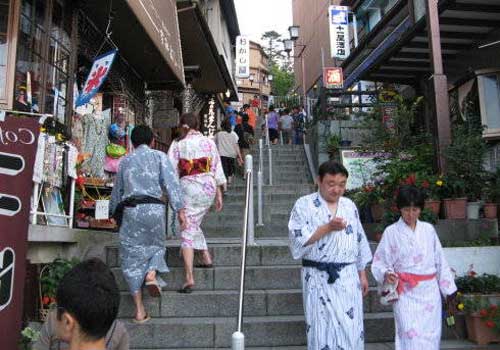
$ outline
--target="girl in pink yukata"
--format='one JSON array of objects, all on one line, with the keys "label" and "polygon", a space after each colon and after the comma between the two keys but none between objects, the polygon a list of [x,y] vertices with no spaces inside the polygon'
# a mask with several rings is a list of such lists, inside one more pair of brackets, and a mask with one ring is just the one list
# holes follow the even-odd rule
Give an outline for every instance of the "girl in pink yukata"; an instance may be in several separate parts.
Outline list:
[{"label": "girl in pink yukata", "polygon": [[168,154],[169,158],[177,172],[183,192],[183,196],[185,204],[185,211],[187,223],[186,228],[181,231],[181,252],[184,261],[185,275],[185,283],[179,293],[190,293],[195,283],[193,271],[194,250],[202,251],[203,263],[202,267],[212,267],[212,262],[203,233],[200,227],[203,218],[215,201],[216,211],[221,211],[223,206],[222,187],[226,185],[226,180],[215,142],[199,132],[199,117],[195,114],[189,113],[181,116],[180,125],[182,135],[171,144]]},{"label": "girl in pink yukata", "polygon": [[442,323],[442,297],[446,298],[448,306],[454,304],[457,288],[454,281],[454,277],[444,255],[442,245],[432,224],[418,220],[424,205],[424,196],[420,190],[413,186],[405,186],[399,189],[396,202],[397,206],[401,213],[401,218],[395,223],[386,228],[374,256],[371,268],[373,275],[379,284],[397,284],[398,299],[393,305],[396,326],[395,345],[396,350],[413,350],[417,349],[434,350],[439,350],[441,337]]}]

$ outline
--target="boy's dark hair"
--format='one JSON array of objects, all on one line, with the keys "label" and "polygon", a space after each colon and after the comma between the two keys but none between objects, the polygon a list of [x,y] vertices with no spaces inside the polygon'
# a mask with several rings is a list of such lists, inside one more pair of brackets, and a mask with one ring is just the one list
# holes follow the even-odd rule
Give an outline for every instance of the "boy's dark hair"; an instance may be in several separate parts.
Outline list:
[{"label": "boy's dark hair", "polygon": [[248,123],[249,119],[249,118],[248,114],[243,114],[242,117],[242,122],[244,123]]},{"label": "boy's dark hair", "polygon": [[134,127],[131,134],[131,140],[134,147],[136,148],[143,144],[145,144],[149,146],[153,140],[154,136],[153,132],[152,131],[148,126],[144,125],[140,125],[135,127]]},{"label": "boy's dark hair", "polygon": [[104,338],[115,320],[117,316],[120,302],[120,294],[114,276],[109,268],[99,259],[96,258],[84,261],[78,264],[65,274],[58,287],[56,294],[56,298],[58,307],[57,318],[60,320],[64,312],[68,312],[77,320],[84,337],[90,340],[95,341]]},{"label": "boy's dark hair", "polygon": [[288,110],[290,109],[286,108],[284,110],[284,114],[287,115],[288,115],[290,111]]},{"label": "boy's dark hair", "polygon": [[415,186],[410,185],[407,185],[400,187],[397,196],[396,200],[396,204],[399,209],[412,206],[418,207],[422,210],[424,209],[425,197],[424,193]]},{"label": "boy's dark hair", "polygon": [[242,108],[244,109],[242,110],[245,110],[251,107],[250,106],[249,104],[244,104]]},{"label": "boy's dark hair", "polygon": [[226,132],[230,133],[232,130],[231,124],[229,119],[227,118],[228,119],[224,119],[221,125],[222,130],[226,131]]},{"label": "boy's dark hair", "polygon": [[347,170],[343,165],[332,160],[330,160],[320,164],[319,171],[318,170],[320,182],[324,177],[324,176],[328,174],[333,175],[341,174],[345,176],[347,178],[349,175]]}]

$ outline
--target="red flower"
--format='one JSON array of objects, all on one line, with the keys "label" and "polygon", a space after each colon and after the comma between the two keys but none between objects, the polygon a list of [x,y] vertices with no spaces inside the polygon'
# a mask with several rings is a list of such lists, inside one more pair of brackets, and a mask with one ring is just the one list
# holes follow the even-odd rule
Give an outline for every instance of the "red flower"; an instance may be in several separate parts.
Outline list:
[{"label": "red flower", "polygon": [[480,316],[482,317],[486,317],[488,315],[488,311],[485,309],[481,309],[479,312]]},{"label": "red flower", "polygon": [[490,310],[492,311],[496,311],[498,309],[498,305],[494,304],[490,305]]},{"label": "red flower", "polygon": [[80,188],[83,188],[85,183],[85,178],[82,176],[78,176],[76,180],[75,181],[76,185]]},{"label": "red flower", "polygon": [[406,178],[404,182],[407,185],[415,185],[416,181],[416,177],[415,174],[412,174]]},{"label": "red flower", "polygon": [[494,328],[495,327],[495,323],[491,320],[487,320],[486,323],[485,321],[486,327],[490,328]]},{"label": "red flower", "polygon": [[396,205],[392,205],[394,206],[391,206],[390,210],[395,213],[398,213],[399,211],[398,207]]},{"label": "red flower", "polygon": [[422,183],[422,187],[426,189],[429,188],[430,185],[428,181],[426,180],[425,179]]},{"label": "red flower", "polygon": [[42,304],[44,305],[48,305],[50,302],[50,298],[48,296],[44,296],[42,299]]}]

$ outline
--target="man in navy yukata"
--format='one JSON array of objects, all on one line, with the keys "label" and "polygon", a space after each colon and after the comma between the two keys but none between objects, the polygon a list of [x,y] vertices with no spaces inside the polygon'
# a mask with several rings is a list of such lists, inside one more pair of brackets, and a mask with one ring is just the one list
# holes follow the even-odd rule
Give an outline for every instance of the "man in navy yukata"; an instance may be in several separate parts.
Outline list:
[{"label": "man in navy yukata", "polygon": [[359,218],[358,210],[351,200],[343,196],[346,189],[348,173],[343,165],[328,160],[320,166],[318,179],[319,191],[298,199],[291,213],[289,224],[290,248],[294,259],[302,259],[302,280],[308,350],[359,350],[364,348],[363,312],[362,297],[368,293],[368,283],[365,269],[372,257],[368,242]]}]

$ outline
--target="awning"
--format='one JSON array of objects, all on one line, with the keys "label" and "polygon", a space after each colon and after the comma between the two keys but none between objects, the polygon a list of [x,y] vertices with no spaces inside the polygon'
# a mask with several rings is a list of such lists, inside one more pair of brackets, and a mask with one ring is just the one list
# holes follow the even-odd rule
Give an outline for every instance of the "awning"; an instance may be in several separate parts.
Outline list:
[{"label": "awning", "polygon": [[148,84],[153,84],[172,88],[184,86],[184,72],[178,25],[176,6],[175,0],[129,0],[123,1],[99,0],[83,0],[81,7],[84,12],[97,26],[104,33],[107,24],[109,8],[112,2],[113,18],[111,22],[112,39],[118,47],[119,53]]},{"label": "awning", "polygon": [[[432,74],[431,56],[427,34],[425,17],[413,24],[408,16],[378,45],[374,48],[367,48],[351,59],[343,64],[346,75],[346,87],[359,80],[385,81],[399,83],[411,84],[423,78]],[[461,56],[477,50],[480,45],[493,41],[499,37],[500,23],[500,0],[440,0],[439,5],[439,14],[441,45],[445,74],[454,71],[454,65],[461,69],[458,64]]]},{"label": "awning", "polygon": [[[199,93],[205,93],[209,94],[218,93],[225,93],[228,89],[231,93],[231,100],[237,101],[237,88],[228,69],[223,56],[219,54],[217,46],[204,17],[196,4],[192,5],[190,1],[178,2],[178,14],[183,60],[185,66],[200,66],[200,76],[195,78],[192,83],[194,89]],[[227,50],[232,50],[232,48],[227,48]]]}]

